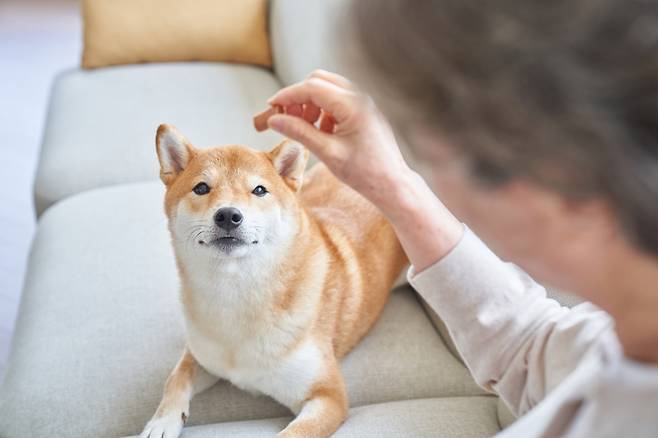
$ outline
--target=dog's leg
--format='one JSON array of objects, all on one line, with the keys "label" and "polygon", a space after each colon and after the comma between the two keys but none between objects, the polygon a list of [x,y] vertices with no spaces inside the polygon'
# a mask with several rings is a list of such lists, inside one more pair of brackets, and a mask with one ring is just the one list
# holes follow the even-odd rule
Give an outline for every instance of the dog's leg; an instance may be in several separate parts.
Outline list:
[{"label": "dog's leg", "polygon": [[347,416],[348,403],[344,380],[335,361],[329,366],[328,372],[322,379],[313,386],[298,415],[286,428],[277,435],[278,438],[327,438],[338,429]]},{"label": "dog's leg", "polygon": [[189,403],[194,394],[198,393],[212,386],[219,379],[205,371],[196,361],[187,348],[166,382],[162,399],[155,414],[145,427],[139,438],[174,438],[178,437],[189,415]]}]

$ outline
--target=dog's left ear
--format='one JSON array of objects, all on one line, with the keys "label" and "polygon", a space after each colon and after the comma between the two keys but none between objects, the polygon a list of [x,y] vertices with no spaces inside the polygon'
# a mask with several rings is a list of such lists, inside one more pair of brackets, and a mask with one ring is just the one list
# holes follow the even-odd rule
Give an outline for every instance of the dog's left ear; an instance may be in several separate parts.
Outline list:
[{"label": "dog's left ear", "polygon": [[294,191],[298,191],[302,186],[304,170],[310,153],[300,144],[289,140],[285,140],[269,152],[268,155],[278,173],[282,176],[284,180]]}]

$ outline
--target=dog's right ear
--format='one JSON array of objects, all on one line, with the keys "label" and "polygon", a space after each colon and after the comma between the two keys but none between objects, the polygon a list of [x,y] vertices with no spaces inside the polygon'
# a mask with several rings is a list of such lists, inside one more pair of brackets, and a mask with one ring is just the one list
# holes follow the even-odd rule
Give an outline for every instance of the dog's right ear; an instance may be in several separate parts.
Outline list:
[{"label": "dog's right ear", "polygon": [[167,185],[171,184],[179,174],[185,169],[195,153],[195,150],[189,142],[175,127],[165,124],[161,124],[158,128],[156,136],[156,149],[160,165],[160,179]]}]

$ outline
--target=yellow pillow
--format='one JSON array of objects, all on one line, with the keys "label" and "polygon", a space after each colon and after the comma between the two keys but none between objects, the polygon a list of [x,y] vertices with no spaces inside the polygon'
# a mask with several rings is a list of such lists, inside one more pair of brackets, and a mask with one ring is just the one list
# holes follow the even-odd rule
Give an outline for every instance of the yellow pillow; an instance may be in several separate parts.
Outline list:
[{"label": "yellow pillow", "polygon": [[111,65],[145,62],[184,61],[226,61],[271,66],[271,56],[267,31],[267,0],[82,0],[84,27],[84,48],[82,63],[83,68],[93,68]]}]

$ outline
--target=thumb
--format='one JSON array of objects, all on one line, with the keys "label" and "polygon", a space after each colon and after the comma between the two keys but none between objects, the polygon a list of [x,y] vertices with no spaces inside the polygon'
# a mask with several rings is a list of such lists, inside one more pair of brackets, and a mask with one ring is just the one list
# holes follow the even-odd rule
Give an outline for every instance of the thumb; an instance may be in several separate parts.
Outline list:
[{"label": "thumb", "polygon": [[329,134],[320,131],[314,126],[302,118],[294,116],[281,114],[277,114],[270,117],[267,122],[270,128],[295,141],[305,146],[310,150],[320,156],[329,143]]}]

